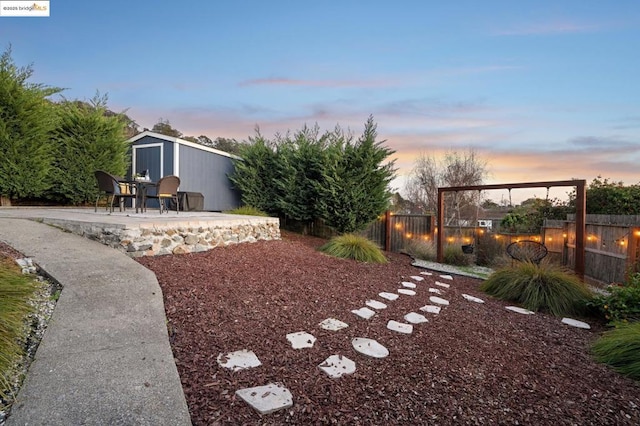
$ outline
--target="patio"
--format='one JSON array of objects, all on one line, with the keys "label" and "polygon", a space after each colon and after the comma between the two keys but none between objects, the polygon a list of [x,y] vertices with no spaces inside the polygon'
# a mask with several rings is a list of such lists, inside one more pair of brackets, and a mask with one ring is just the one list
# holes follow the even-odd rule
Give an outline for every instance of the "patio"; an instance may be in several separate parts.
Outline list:
[{"label": "patio", "polygon": [[157,210],[138,213],[131,209],[122,212],[116,211],[110,213],[100,207],[96,213],[93,208],[2,207],[0,211],[0,218],[19,218],[33,220],[60,228],[66,231],[97,241],[126,253],[132,257],[190,253],[206,251],[216,247],[238,243],[280,239],[279,218],[234,215],[214,212],[170,212],[160,215]]}]

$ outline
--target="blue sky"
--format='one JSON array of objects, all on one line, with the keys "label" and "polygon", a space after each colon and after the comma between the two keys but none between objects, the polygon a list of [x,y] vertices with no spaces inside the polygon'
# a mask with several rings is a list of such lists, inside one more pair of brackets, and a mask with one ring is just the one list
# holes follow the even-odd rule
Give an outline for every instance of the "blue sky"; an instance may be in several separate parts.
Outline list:
[{"label": "blue sky", "polygon": [[[82,2],[74,0],[51,0],[49,18],[0,18],[0,38],[3,50],[11,43],[17,65],[34,64],[34,82],[65,88],[65,98],[89,99],[98,91],[108,94],[110,109],[126,111],[143,129],[164,118],[186,135],[247,139],[258,125],[265,137],[317,123],[325,130],[338,124],[359,134],[368,115],[374,115],[381,140],[394,150],[399,177],[394,183],[400,190],[418,155],[442,155],[445,151],[473,149],[488,162],[491,175],[487,183],[558,180],[601,176],[631,184],[640,182],[640,2],[634,0],[600,1],[315,1],[213,1],[180,3],[141,1]],[[558,197],[568,191],[564,188],[551,194]],[[489,198],[499,199],[502,193],[488,193]],[[533,195],[521,192],[514,199]],[[543,188],[534,195],[545,196]]]}]

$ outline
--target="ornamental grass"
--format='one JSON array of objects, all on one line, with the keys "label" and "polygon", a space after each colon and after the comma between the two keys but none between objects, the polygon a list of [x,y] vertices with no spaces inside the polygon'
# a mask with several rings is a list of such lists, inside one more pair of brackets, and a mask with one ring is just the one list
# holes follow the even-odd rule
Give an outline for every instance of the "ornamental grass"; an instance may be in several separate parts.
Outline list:
[{"label": "ornamental grass", "polygon": [[375,243],[362,236],[351,234],[346,234],[332,238],[318,250],[332,256],[340,258],[351,259],[362,262],[373,263],[386,263],[387,260],[382,251]]},{"label": "ornamental grass", "polygon": [[616,328],[603,334],[594,344],[592,348],[593,353],[597,361],[608,365],[618,372],[635,380],[640,380],[640,322],[634,322],[628,324],[620,325]]},{"label": "ornamental grass", "polygon": [[13,385],[10,377],[13,377],[16,364],[24,354],[24,343],[20,338],[25,334],[26,320],[27,316],[32,312],[32,307],[27,303],[35,291],[34,281],[30,276],[22,274],[19,268],[9,260],[0,258],[0,396],[6,398]]},{"label": "ornamental grass", "polygon": [[543,262],[539,265],[531,262],[517,262],[512,266],[503,268],[495,272],[485,281],[479,287],[481,291],[500,299],[518,303],[532,311],[546,311],[556,316],[579,315],[585,313],[587,304],[592,298],[591,292],[583,282],[575,275],[563,267],[547,262]]}]

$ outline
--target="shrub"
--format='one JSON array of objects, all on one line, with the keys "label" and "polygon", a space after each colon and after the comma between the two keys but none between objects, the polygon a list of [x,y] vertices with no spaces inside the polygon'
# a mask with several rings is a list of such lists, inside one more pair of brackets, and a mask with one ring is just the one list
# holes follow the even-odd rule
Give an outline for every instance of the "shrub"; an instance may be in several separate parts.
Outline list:
[{"label": "shrub", "polygon": [[333,238],[319,249],[319,250],[329,255],[341,258],[352,259],[363,262],[374,263],[386,263],[387,260],[380,248],[371,241],[361,236],[353,234],[346,234]]},{"label": "shrub", "polygon": [[6,396],[12,385],[9,377],[13,376],[16,362],[23,356],[24,348],[20,338],[23,334],[26,318],[32,309],[27,302],[33,294],[35,287],[31,278],[21,273],[19,268],[6,259],[0,259],[0,395]]},{"label": "shrub", "polygon": [[264,217],[268,217],[268,214],[257,208],[250,206],[242,206],[235,209],[227,211],[224,213],[239,215],[260,216]]},{"label": "shrub", "polygon": [[497,271],[481,284],[479,288],[488,294],[500,299],[520,303],[528,309],[534,311],[547,311],[557,316],[580,314],[585,312],[586,307],[592,296],[590,291],[578,277],[566,269],[548,262],[544,262],[539,265],[529,262],[518,262],[513,266],[504,268]]},{"label": "shrub", "polygon": [[640,273],[636,273],[631,276],[626,284],[622,286],[614,285],[607,287],[608,294],[595,297],[589,304],[600,312],[610,324],[614,325],[623,322],[640,321]]},{"label": "shrub", "polygon": [[604,333],[602,337],[595,342],[592,349],[597,361],[604,363],[612,367],[620,373],[636,380],[640,380],[640,321],[635,323],[623,325],[613,330]]},{"label": "shrub", "polygon": [[411,256],[417,259],[435,261],[437,257],[437,253],[436,246],[432,240],[428,242],[416,240],[412,240],[405,246],[405,251]]},{"label": "shrub", "polygon": [[471,263],[471,259],[463,253],[461,247],[456,245],[448,245],[444,247],[443,259],[446,264],[454,265],[459,266],[466,266]]}]

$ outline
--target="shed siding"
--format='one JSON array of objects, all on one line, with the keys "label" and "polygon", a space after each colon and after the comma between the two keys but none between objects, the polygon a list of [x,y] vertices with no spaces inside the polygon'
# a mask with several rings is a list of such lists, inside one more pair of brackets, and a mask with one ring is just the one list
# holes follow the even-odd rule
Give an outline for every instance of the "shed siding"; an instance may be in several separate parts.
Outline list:
[{"label": "shed siding", "polygon": [[232,183],[228,177],[235,170],[231,158],[187,146],[179,145],[179,166],[181,182],[180,191],[199,192],[204,195],[204,210],[219,211],[232,209],[240,206],[240,197],[237,191],[233,189]]}]

